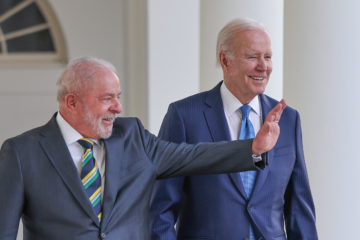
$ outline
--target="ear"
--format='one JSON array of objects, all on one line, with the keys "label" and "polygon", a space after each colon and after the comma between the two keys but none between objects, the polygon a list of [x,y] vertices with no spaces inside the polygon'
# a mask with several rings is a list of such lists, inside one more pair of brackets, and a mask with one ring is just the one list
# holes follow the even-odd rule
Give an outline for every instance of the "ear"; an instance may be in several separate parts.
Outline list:
[{"label": "ear", "polygon": [[230,63],[229,60],[223,51],[222,50],[219,54],[219,58],[221,66],[224,72],[226,72],[228,68]]},{"label": "ear", "polygon": [[79,99],[78,99],[77,95],[73,94],[74,93],[70,93],[66,95],[64,100],[65,106],[68,110],[68,111],[72,112],[76,112],[76,108],[79,103]]}]

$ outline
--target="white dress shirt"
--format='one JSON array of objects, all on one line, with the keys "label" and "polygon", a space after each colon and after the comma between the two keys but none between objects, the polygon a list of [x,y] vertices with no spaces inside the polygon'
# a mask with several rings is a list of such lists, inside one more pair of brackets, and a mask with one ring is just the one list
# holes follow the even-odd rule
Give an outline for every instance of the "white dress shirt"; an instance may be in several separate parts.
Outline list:
[{"label": "white dress shirt", "polygon": [[[240,130],[241,120],[242,116],[240,108],[243,104],[231,93],[224,83],[221,85],[220,92],[223,103],[223,106],[228,126],[230,132],[231,140],[238,140],[240,134]],[[255,134],[256,135],[260,128],[262,124],[262,113],[261,109],[260,100],[258,96],[257,96],[247,105],[251,105],[251,110],[249,116],[249,118],[253,126]]]},{"label": "white dress shirt", "polygon": [[[84,152],[83,147],[76,141],[84,137],[80,133],[75,130],[61,115],[59,111],[56,118],[56,119],[63,137],[73,160],[74,164],[78,171],[80,178],[81,168],[81,159]],[[93,149],[93,154],[99,168],[100,173],[101,177],[101,185],[102,189],[101,194],[102,200],[103,198],[104,189],[105,183],[105,153],[104,142],[92,139],[91,140],[95,142]]]}]

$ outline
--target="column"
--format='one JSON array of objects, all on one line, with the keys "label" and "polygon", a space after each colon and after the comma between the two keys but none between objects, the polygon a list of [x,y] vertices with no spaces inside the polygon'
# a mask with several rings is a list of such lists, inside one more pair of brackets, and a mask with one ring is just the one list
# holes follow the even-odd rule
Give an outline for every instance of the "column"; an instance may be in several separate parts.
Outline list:
[{"label": "column", "polygon": [[178,0],[174,1],[162,0],[148,0],[148,101],[148,110],[149,128],[153,133],[157,134],[169,103],[195,93],[199,92],[199,0]]},{"label": "column", "polygon": [[284,33],[284,96],[288,103],[301,111],[304,147],[307,165],[316,207],[319,239],[335,240],[340,239],[354,239],[358,234],[358,225],[360,214],[359,200],[360,194],[358,170],[360,166],[358,154],[360,129],[359,124],[360,115],[357,105],[356,97],[360,87],[358,76],[360,48],[360,29],[356,26],[360,19],[358,12],[360,3],[356,1],[321,0],[317,1],[304,0],[285,2]]}]

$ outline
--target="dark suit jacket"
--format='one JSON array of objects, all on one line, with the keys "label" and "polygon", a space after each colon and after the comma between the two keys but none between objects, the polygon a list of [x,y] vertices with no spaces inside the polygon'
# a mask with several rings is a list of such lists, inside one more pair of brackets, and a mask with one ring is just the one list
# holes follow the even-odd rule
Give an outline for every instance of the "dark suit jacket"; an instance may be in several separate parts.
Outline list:
[{"label": "dark suit jacket", "polygon": [[[315,224],[315,213],[304,158],[299,114],[289,106],[283,112],[280,122],[281,133],[275,148],[268,153],[269,166],[263,171],[259,172],[251,197],[247,200],[241,180],[238,173],[204,176],[183,177],[158,181],[151,210],[151,216],[153,220],[152,239],[160,239],[165,240],[176,239],[174,228],[174,224],[177,220],[178,239],[244,240],[249,235],[249,224],[254,223],[257,239],[275,240],[285,240],[284,221],[286,225],[287,238],[294,240],[317,239],[317,234]],[[163,139],[180,143],[216,142],[231,139],[224,113],[220,90],[221,82],[212,90],[195,95],[171,104],[165,117],[159,135]],[[264,118],[278,102],[264,95],[260,95],[261,105]]]},{"label": "dark suit jacket", "polygon": [[181,145],[161,141],[144,129],[140,122],[134,118],[118,118],[115,122],[112,136],[104,142],[106,153],[105,189],[103,200],[103,217],[101,225],[94,213],[81,183],[80,178],[54,117],[45,125],[4,142],[0,152],[0,211],[2,216],[0,220],[0,240],[15,239],[20,218],[23,220],[24,234],[24,240],[91,240],[105,237],[110,240],[129,239],[142,240],[150,238],[149,219],[149,205],[152,188],[156,178],[162,178],[190,174],[201,174],[214,172],[235,171],[250,169],[256,169],[251,158],[251,147],[252,141],[237,141],[230,144],[208,145]]}]

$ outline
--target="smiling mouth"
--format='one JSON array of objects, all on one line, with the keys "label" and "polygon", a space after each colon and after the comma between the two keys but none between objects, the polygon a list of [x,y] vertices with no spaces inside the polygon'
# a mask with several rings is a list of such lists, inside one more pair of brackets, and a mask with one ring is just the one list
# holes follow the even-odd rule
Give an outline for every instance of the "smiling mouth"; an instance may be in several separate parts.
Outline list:
[{"label": "smiling mouth", "polygon": [[109,123],[113,123],[114,119],[115,121],[115,116],[105,116],[102,120]]},{"label": "smiling mouth", "polygon": [[261,81],[265,79],[265,77],[259,77],[253,76],[249,76],[250,78],[258,81]]}]

